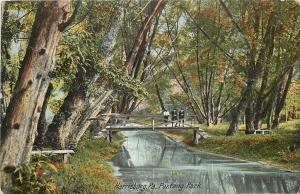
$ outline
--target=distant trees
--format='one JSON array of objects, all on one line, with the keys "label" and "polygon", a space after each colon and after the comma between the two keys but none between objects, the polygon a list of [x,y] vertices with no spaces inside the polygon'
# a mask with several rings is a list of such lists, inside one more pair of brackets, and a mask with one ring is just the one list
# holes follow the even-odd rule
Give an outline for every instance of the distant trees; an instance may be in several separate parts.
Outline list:
[{"label": "distant trees", "polygon": [[[273,101],[275,96],[271,97],[272,92],[289,73],[292,77],[293,67],[296,62],[293,57],[293,54],[289,55],[289,53],[299,52],[299,45],[295,46],[298,35],[298,29],[294,29],[298,22],[291,21],[291,17],[299,19],[299,12],[294,10],[295,4],[280,2],[246,2],[248,9],[244,10],[237,7],[236,13],[241,13],[242,18],[234,18],[229,8],[235,8],[234,5],[227,6],[224,2],[220,0],[220,3],[238,32],[243,37],[244,43],[243,49],[244,49],[245,66],[242,66],[246,80],[246,87],[242,90],[241,99],[236,107],[231,114],[231,123],[227,133],[229,135],[233,135],[238,129],[238,122],[243,111],[245,111],[246,123],[246,133],[251,133],[256,129],[260,128],[261,122],[267,115],[271,116],[273,111],[272,104],[267,103],[268,99]],[[282,31],[282,27],[292,30],[288,33]],[[288,45],[282,43],[289,40],[289,48],[285,47]],[[279,101],[274,106],[281,106]],[[286,56],[285,62],[280,60]],[[288,87],[285,87],[286,91],[287,93]],[[277,127],[275,123],[272,127]],[[285,82],[289,85],[289,81]],[[292,47],[294,51],[290,50]]]},{"label": "distant trees", "polygon": [[[221,41],[227,36],[221,33],[222,29],[228,28],[225,23],[229,21],[219,19],[223,17],[218,9],[216,10],[214,6],[202,7],[200,2],[194,2],[190,4],[184,4],[177,2],[170,6],[164,11],[166,12],[163,16],[163,20],[166,30],[159,30],[157,37],[157,47],[161,48],[159,54],[162,64],[172,76],[182,91],[182,95],[171,95],[174,99],[188,108],[196,115],[199,122],[209,125],[214,124],[218,124],[222,119],[232,108],[234,104],[234,97],[235,91],[228,92],[234,80],[229,76],[230,72],[230,64],[228,60],[231,56],[223,49],[219,48],[227,43]],[[211,18],[205,18],[208,11],[211,11]],[[173,13],[172,17],[169,12]]]},{"label": "distant trees", "polygon": [[278,128],[279,114],[284,106],[290,83],[295,73],[295,67],[297,60],[295,53],[299,53],[299,29],[299,14],[298,5],[293,2],[252,1],[230,2],[220,1],[209,2],[195,1],[191,3],[176,2],[169,4],[161,20],[162,29],[158,31],[155,40],[160,60],[158,64],[165,66],[167,70],[173,77],[182,92],[175,94],[168,94],[179,103],[188,107],[190,111],[197,115],[198,121],[207,125],[216,124],[224,119],[231,123],[227,134],[232,135],[238,131],[240,122],[245,118],[246,133],[252,133],[256,129],[260,128],[263,121],[267,123],[269,128]]},{"label": "distant trees", "polygon": [[[246,87],[244,87],[241,94],[241,98],[237,106],[232,112],[232,119],[227,134],[230,135],[234,134],[238,129],[238,125],[242,112],[245,111],[246,123],[246,133],[251,133],[255,130],[254,125],[254,108],[255,88],[266,61],[269,61],[272,55],[274,46],[274,37],[275,29],[274,14],[273,10],[267,10],[270,12],[264,12],[265,16],[262,17],[262,5],[257,4],[249,5],[249,9],[252,5],[253,12],[249,10],[249,15],[256,16],[254,22],[249,21],[246,15],[245,18],[242,22],[249,24],[244,28],[243,28],[236,22],[231,13],[223,1],[220,0],[220,2],[234,26],[241,35],[243,37],[245,53],[245,64],[246,66],[244,72],[246,80],[245,83]],[[261,105],[261,101],[259,99],[257,102],[257,108]],[[263,81],[261,88],[265,87]],[[259,6],[261,8],[253,8]],[[265,20],[262,24],[261,20]],[[262,26],[263,23],[266,26]]]}]

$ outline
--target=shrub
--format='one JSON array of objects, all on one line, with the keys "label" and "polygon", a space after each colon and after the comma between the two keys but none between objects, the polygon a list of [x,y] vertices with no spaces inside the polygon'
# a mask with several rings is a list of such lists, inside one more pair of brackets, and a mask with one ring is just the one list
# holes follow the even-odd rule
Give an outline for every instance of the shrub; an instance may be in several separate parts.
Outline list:
[{"label": "shrub", "polygon": [[15,167],[9,166],[4,169],[5,172],[11,174],[12,188],[13,193],[18,194],[32,194],[41,193],[45,194],[50,193],[57,193],[57,188],[55,180],[52,178],[53,174],[57,172],[57,168],[52,164],[48,160],[45,155],[40,155],[37,157],[32,157],[28,163],[21,164]]}]

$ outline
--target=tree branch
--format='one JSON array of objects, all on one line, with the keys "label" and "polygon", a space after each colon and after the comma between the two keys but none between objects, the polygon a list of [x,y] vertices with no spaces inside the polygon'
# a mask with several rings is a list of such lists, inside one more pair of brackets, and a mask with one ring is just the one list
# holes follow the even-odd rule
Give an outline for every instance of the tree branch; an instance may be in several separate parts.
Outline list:
[{"label": "tree branch", "polygon": [[79,8],[80,7],[82,2],[80,1],[82,0],[78,0],[75,6],[75,8],[70,18],[65,22],[60,24],[59,27],[59,31],[62,32],[67,28],[65,27],[67,27],[75,20],[75,16],[77,15]]},{"label": "tree branch", "polygon": [[247,38],[246,37],[245,32],[243,30],[235,20],[232,15],[231,13],[225,4],[222,0],[219,0],[219,1],[221,5],[224,9],[226,13],[229,17],[234,26],[236,27],[238,31],[242,34],[246,44],[249,49],[251,49],[251,47]]}]

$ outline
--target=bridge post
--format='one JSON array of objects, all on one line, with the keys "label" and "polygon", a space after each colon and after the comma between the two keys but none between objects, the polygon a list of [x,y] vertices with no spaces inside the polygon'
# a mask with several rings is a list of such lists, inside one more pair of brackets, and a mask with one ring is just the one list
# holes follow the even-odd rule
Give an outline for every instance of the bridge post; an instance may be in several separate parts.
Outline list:
[{"label": "bridge post", "polygon": [[106,139],[109,143],[109,131],[106,127]]},{"label": "bridge post", "polygon": [[155,123],[153,118],[152,121],[152,129],[154,132],[154,123]]},{"label": "bridge post", "polygon": [[111,143],[112,141],[112,131],[109,129],[108,128],[106,132],[107,134],[107,141]]},{"label": "bridge post", "polygon": [[198,145],[197,144],[199,143],[197,135],[198,129],[194,129],[193,132],[193,140],[194,144]]},{"label": "bridge post", "polygon": [[111,144],[112,140],[112,130],[109,130],[109,141]]}]

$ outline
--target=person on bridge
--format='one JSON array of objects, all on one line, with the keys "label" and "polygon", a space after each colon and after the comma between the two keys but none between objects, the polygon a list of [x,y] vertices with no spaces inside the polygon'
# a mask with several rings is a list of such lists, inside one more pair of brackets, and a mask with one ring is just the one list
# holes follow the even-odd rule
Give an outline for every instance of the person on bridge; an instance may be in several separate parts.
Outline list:
[{"label": "person on bridge", "polygon": [[174,121],[175,123],[175,127],[177,127],[178,122],[177,124],[178,120],[178,113],[177,109],[173,109],[172,113],[171,111],[172,119],[172,128],[174,125]]},{"label": "person on bridge", "polygon": [[181,108],[179,112],[179,126],[182,126],[183,128],[184,124],[185,111]]},{"label": "person on bridge", "polygon": [[170,114],[168,110],[164,110],[163,114],[164,118],[165,126],[167,126],[168,125],[169,117]]}]

